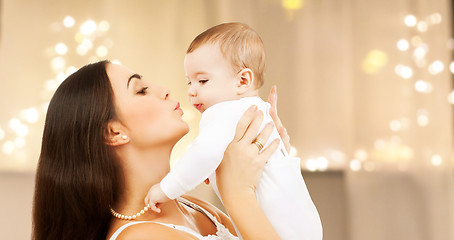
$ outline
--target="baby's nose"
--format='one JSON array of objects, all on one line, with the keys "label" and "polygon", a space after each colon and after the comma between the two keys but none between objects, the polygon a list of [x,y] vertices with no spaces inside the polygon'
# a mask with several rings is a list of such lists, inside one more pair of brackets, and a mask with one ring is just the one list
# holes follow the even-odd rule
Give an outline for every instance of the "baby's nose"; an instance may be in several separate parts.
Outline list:
[{"label": "baby's nose", "polygon": [[188,95],[191,97],[195,97],[197,93],[195,89],[192,87],[191,86],[188,90]]}]

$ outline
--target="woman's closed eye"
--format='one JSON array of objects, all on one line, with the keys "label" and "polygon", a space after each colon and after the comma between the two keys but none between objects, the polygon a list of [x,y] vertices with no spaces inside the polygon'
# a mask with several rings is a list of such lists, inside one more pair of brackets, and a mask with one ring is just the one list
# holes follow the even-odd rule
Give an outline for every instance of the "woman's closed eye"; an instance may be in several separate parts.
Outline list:
[{"label": "woman's closed eye", "polygon": [[147,92],[148,87],[144,87],[139,91],[136,93],[139,94],[145,95]]},{"label": "woman's closed eye", "polygon": [[200,85],[201,84],[204,84],[209,81],[205,79],[202,80],[199,80]]}]

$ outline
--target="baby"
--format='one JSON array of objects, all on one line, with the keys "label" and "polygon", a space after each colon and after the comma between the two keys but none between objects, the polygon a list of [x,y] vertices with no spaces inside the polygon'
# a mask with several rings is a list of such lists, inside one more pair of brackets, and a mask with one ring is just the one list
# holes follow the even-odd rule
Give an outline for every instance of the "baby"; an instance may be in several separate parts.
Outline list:
[{"label": "baby", "polygon": [[[233,139],[238,121],[246,110],[252,105],[256,105],[264,114],[262,128],[273,119],[269,116],[270,105],[258,96],[258,90],[263,84],[264,79],[265,56],[263,43],[257,33],[248,26],[241,23],[227,23],[218,25],[207,30],[196,37],[189,46],[185,57],[184,66],[189,88],[188,93],[191,104],[202,113],[198,136],[190,147],[160,183],[151,187],[145,200],[153,210],[159,212],[156,204],[177,198],[193,189],[208,178],[215,192],[220,197],[216,184],[215,171],[223,158],[223,154],[229,144]],[[322,227],[318,213],[311,199],[302,176],[300,166],[300,159],[289,156],[281,140],[280,146],[266,164],[261,178],[256,190],[257,199],[267,217],[282,239],[322,239]],[[265,147],[273,140],[280,137],[275,128],[267,143],[255,143],[260,148]]]}]

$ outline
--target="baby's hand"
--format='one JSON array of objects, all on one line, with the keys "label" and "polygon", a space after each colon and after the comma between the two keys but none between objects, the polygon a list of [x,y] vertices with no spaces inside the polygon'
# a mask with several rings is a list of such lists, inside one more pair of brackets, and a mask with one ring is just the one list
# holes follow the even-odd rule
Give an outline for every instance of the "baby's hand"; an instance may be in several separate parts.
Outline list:
[{"label": "baby's hand", "polygon": [[152,211],[157,212],[155,213],[160,213],[161,210],[157,207],[157,204],[160,203],[166,202],[170,200],[164,193],[161,188],[159,183],[154,185],[153,185],[148,192],[148,193],[145,199],[145,205],[149,205]]}]

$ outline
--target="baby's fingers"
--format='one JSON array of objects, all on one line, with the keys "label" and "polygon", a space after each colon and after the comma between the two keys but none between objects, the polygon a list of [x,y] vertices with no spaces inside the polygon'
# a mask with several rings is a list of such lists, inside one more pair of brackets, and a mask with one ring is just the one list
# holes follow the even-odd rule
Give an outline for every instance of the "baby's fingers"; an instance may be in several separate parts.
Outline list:
[{"label": "baby's fingers", "polygon": [[157,207],[157,203],[150,203],[149,205],[152,211],[157,212],[155,213],[160,213],[161,212],[160,208]]},{"label": "baby's fingers", "polygon": [[144,201],[145,205],[147,205],[151,203],[151,200],[150,193],[148,193],[145,198]]}]

